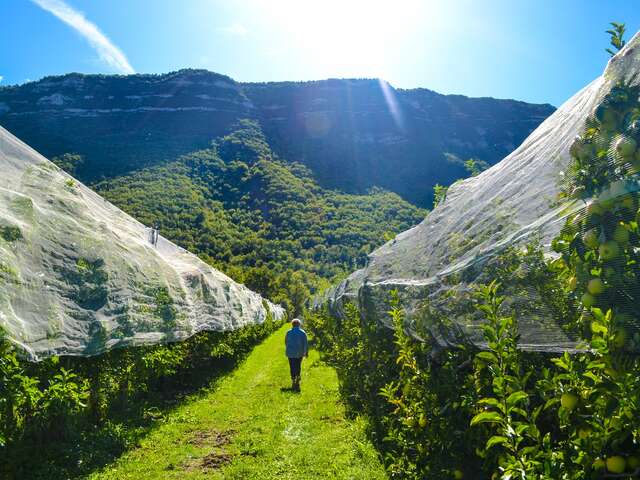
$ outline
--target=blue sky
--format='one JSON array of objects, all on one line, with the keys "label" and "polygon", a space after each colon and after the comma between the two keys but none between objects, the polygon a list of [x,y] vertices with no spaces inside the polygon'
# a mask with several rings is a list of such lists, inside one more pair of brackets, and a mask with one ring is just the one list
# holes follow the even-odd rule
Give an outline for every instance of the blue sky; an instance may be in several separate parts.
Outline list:
[{"label": "blue sky", "polygon": [[89,73],[160,73],[187,67],[204,68],[231,76],[240,81],[312,80],[334,77],[381,77],[400,88],[426,87],[440,92],[514,99],[558,105],[602,72],[608,57],[604,51],[609,37],[604,33],[609,21],[625,21],[629,39],[640,27],[640,9],[636,0],[540,0],[536,1],[514,0],[397,0],[393,1],[357,0],[1,0],[0,17],[5,20],[0,34],[0,86],[73,71]]}]

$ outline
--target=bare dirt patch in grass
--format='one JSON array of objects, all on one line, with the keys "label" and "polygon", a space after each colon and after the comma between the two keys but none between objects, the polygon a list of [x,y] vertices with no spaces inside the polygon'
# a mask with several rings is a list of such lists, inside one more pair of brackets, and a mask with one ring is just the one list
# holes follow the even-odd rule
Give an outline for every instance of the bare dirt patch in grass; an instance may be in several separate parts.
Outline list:
[{"label": "bare dirt patch in grass", "polygon": [[188,442],[190,444],[199,447],[220,447],[230,443],[233,435],[235,432],[230,430],[221,432],[214,430],[199,430],[194,432]]},{"label": "bare dirt patch in grass", "polygon": [[182,464],[182,469],[189,472],[198,471],[206,472],[219,469],[232,462],[234,455],[227,452],[221,449],[217,449],[212,451],[203,457],[199,458],[190,458]]},{"label": "bare dirt patch in grass", "polygon": [[218,469],[230,463],[233,459],[233,455],[225,452],[212,452],[206,456],[199,462],[199,466],[201,470],[205,471]]},{"label": "bare dirt patch in grass", "polygon": [[219,469],[228,464],[233,460],[234,455],[225,451],[222,447],[230,443],[234,432],[233,431],[197,430],[192,433],[186,443],[202,448],[212,448],[213,450],[203,457],[197,458],[191,458],[182,464],[182,468],[187,471],[201,471],[205,472]]}]

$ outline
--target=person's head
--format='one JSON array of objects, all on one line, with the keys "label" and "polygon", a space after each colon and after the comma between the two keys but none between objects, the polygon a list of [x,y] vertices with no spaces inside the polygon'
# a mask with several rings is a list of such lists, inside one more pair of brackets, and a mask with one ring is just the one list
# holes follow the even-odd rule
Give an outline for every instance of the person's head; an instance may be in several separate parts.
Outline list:
[{"label": "person's head", "polygon": [[292,327],[300,327],[301,323],[302,322],[298,319],[296,318],[291,321]]}]

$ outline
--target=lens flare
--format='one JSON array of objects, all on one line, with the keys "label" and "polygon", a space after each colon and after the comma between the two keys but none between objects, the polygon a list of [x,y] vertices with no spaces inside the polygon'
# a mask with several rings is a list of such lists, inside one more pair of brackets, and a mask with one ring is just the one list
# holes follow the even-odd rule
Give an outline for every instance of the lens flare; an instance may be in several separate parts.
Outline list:
[{"label": "lens flare", "polygon": [[396,98],[394,89],[390,86],[388,82],[381,80],[378,80],[390,113],[396,125],[400,131],[404,132],[405,128],[404,120],[401,109],[398,102]]}]

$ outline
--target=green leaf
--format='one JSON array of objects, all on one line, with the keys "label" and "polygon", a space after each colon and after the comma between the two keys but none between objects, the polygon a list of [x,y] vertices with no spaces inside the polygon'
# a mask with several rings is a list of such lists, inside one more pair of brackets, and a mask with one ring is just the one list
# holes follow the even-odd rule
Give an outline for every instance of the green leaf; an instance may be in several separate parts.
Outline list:
[{"label": "green leaf", "polygon": [[481,412],[473,417],[470,423],[470,426],[474,426],[478,424],[485,423],[501,423],[503,420],[502,416],[496,412]]},{"label": "green leaf", "polygon": [[478,404],[482,406],[489,406],[497,409],[503,412],[504,414],[504,407],[502,403],[496,399],[494,398],[483,398],[478,401]]},{"label": "green leaf", "polygon": [[494,363],[498,363],[498,359],[497,357],[494,353],[486,351],[482,351],[484,352],[480,352],[475,356],[479,359],[487,362]]},{"label": "green leaf", "polygon": [[486,448],[487,450],[497,445],[499,445],[507,443],[508,441],[507,437],[501,436],[492,436],[486,443]]},{"label": "green leaf", "polygon": [[516,405],[524,400],[528,399],[528,394],[523,391],[516,391],[507,397],[506,402],[508,408],[510,408]]},{"label": "green leaf", "polygon": [[588,363],[586,367],[589,370],[598,369],[602,369],[606,368],[606,364],[604,362],[597,360]]},{"label": "green leaf", "polygon": [[601,381],[601,379],[596,375],[592,372],[587,372],[583,374],[583,376],[590,379],[595,383],[597,383]]},{"label": "green leaf", "polygon": [[545,410],[554,405],[560,403],[560,401],[558,398],[552,397],[554,398],[551,398],[545,402],[544,409]]},{"label": "green leaf", "polygon": [[564,370],[570,370],[570,369],[567,363],[561,358],[554,358],[550,360],[552,361],[552,363],[558,367]]},{"label": "green leaf", "polygon": [[525,418],[528,418],[528,412],[527,412],[521,408],[517,407],[512,407],[510,410],[510,412],[519,414],[520,415]]}]

